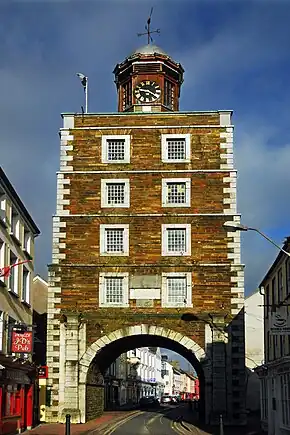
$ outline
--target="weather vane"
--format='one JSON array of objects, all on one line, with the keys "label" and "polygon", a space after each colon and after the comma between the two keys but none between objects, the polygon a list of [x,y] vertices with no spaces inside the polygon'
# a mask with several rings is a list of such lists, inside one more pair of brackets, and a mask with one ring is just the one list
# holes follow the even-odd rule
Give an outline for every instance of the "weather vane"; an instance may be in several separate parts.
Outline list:
[{"label": "weather vane", "polygon": [[138,37],[140,36],[147,35],[148,40],[148,44],[149,46],[150,42],[153,42],[153,38],[151,36],[152,33],[156,33],[160,34],[160,29],[152,30],[150,30],[151,18],[153,10],[153,8],[152,6],[149,17],[145,26],[145,28],[146,32],[142,33],[137,33]]}]

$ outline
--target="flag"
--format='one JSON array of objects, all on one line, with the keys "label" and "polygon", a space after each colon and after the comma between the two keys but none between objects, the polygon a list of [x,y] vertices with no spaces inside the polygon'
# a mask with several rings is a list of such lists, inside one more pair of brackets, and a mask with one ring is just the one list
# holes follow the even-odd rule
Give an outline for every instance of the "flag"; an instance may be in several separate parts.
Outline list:
[{"label": "flag", "polygon": [[31,260],[26,260],[24,261],[18,262],[9,266],[5,266],[2,268],[0,268],[0,277],[4,277],[6,278],[10,276],[11,270],[12,268],[25,263],[33,261]]}]

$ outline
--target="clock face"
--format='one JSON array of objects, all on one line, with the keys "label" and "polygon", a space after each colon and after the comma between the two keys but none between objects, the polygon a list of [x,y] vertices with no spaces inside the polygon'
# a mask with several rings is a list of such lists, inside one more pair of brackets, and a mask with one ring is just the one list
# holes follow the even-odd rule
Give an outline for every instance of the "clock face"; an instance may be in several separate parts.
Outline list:
[{"label": "clock face", "polygon": [[161,91],[160,87],[156,82],[147,80],[141,82],[136,86],[134,90],[134,94],[137,100],[142,103],[148,103],[152,102],[156,100],[160,97],[161,93]]}]

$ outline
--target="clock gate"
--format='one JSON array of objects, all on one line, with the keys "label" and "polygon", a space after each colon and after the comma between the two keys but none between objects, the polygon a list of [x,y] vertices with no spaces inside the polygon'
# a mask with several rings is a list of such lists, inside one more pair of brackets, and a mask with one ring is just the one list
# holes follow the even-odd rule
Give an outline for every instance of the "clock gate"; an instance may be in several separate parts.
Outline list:
[{"label": "clock gate", "polygon": [[[171,349],[183,355],[194,367],[200,379],[202,416],[207,423],[217,423],[221,413],[226,424],[245,424],[245,398],[243,266],[240,259],[240,234],[227,231],[223,224],[228,221],[240,222],[236,207],[236,172],[233,166],[233,128],[230,111],[194,112],[178,112],[178,100],[183,68],[157,48],[146,47],[116,66],[115,72],[119,101],[119,112],[107,114],[63,114],[63,127],[60,132],[61,140],[60,170],[57,174],[57,209],[53,221],[53,246],[52,263],[49,267],[48,331],[47,344],[48,385],[51,389],[51,402],[46,413],[50,422],[64,421],[66,412],[71,414],[73,423],[82,422],[95,417],[103,411],[104,373],[112,362],[121,354],[137,347],[156,346]],[[170,75],[170,98],[164,95],[169,65],[176,81]],[[154,93],[152,100],[137,102],[143,85],[143,95]],[[152,64],[155,72],[149,73]]]}]

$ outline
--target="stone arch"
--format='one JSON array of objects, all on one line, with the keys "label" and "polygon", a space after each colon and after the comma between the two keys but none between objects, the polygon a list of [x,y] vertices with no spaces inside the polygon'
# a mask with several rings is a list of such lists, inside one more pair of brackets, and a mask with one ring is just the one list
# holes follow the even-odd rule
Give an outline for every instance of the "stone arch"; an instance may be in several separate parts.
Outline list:
[{"label": "stone arch", "polygon": [[196,359],[200,362],[207,357],[204,350],[192,339],[171,329],[153,325],[141,324],[122,328],[103,336],[94,342],[86,351],[79,361],[80,370],[79,371],[79,381],[81,385],[86,382],[87,373],[90,366],[97,353],[101,351],[106,346],[113,342],[129,336],[138,335],[147,335],[163,337],[178,343],[189,351],[195,354]]},{"label": "stone arch", "polygon": [[[79,361],[79,405],[81,416],[81,422],[86,422],[88,415],[87,411],[90,404],[87,400],[87,394],[88,388],[93,389],[98,388],[97,401],[101,401],[102,390],[103,386],[103,373],[97,368],[92,368],[97,357],[102,355],[110,346],[118,345],[117,342],[133,338],[135,336],[140,338],[140,345],[144,336],[144,341],[150,336],[154,339],[159,340],[163,338],[168,342],[175,342],[179,347],[179,349],[183,348],[187,359],[190,355],[196,362],[200,369],[198,374],[203,385],[203,402],[207,409],[211,395],[210,389],[211,369],[211,361],[209,356],[194,340],[183,334],[168,328],[154,325],[140,324],[126,327],[119,329],[101,337],[92,344],[88,348]],[[97,371],[91,374],[91,370],[96,370]],[[90,418],[95,418],[95,416],[90,415]],[[206,414],[209,412],[204,408]],[[91,383],[93,378],[93,386]]]}]

